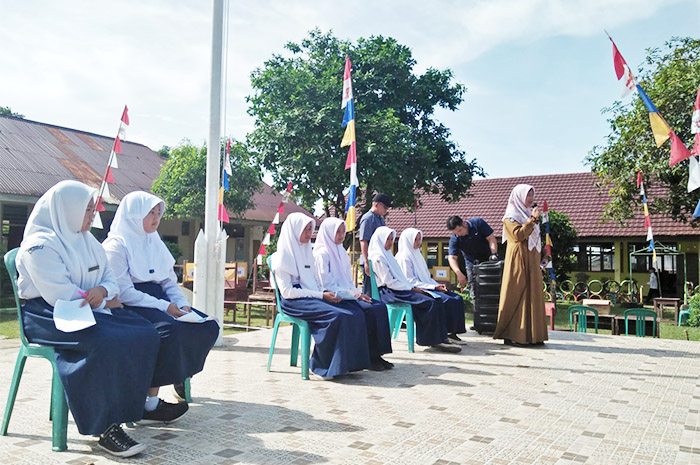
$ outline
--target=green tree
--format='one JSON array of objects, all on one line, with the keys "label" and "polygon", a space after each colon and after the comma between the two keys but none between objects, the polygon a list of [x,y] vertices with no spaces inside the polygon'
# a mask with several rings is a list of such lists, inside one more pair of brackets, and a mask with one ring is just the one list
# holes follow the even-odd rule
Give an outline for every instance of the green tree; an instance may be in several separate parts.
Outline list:
[{"label": "green tree", "polygon": [[[345,130],[341,127],[343,112],[340,107],[345,55],[349,56],[353,65],[352,73],[358,158],[358,175],[363,192],[384,191],[392,194],[395,206],[413,207],[415,199],[426,193],[440,193],[445,201],[456,201],[467,193],[474,175],[483,175],[483,170],[451,141],[449,129],[434,119],[434,110],[439,107],[456,110],[466,89],[460,84],[452,84],[452,71],[430,69],[418,77],[412,71],[416,63],[409,49],[393,39],[380,36],[359,39],[356,45],[315,29],[300,44],[288,43],[285,47],[292,56],[275,55],[252,73],[251,80],[254,94],[248,97],[250,115],[255,118],[255,128],[248,140],[262,166],[272,172],[275,184],[281,187],[292,181],[295,186],[295,197],[307,208],[322,198],[326,214],[343,213],[345,204],[343,190],[349,186],[349,173],[344,169],[348,150],[339,146]],[[370,196],[365,196],[365,208],[371,203]]]},{"label": "green tree", "polygon": [[[574,247],[577,243],[578,237],[577,232],[566,213],[549,210],[550,236],[553,243],[552,250],[552,257],[554,273],[559,283],[568,278],[568,274],[573,271],[576,265],[574,251]],[[542,244],[544,249],[546,235],[544,226],[541,229]]]},{"label": "green tree", "polygon": [[24,115],[17,113],[13,112],[9,106],[7,107],[0,106],[0,115],[5,115],[23,119]]},{"label": "green tree", "polygon": [[[641,170],[647,191],[654,188],[662,188],[663,195],[648,198],[650,213],[662,212],[681,222],[690,221],[697,202],[697,192],[687,193],[688,160],[669,167],[670,145],[669,141],[657,149],[650,127],[648,111],[638,96],[634,96],[631,102],[624,106],[620,101],[602,111],[610,115],[611,132],[608,136],[606,145],[593,147],[586,160],[601,182],[601,189],[607,189],[611,199],[604,213],[604,218],[623,223],[641,210],[641,199],[635,181],[637,172]],[[637,78],[641,86],[656,106],[660,113],[680,138],[691,146],[692,136],[690,130],[691,116],[700,78],[700,40],[689,38],[673,38],[661,49],[648,49],[644,68],[640,68]]]},{"label": "green tree", "polygon": [[[166,218],[204,218],[206,182],[206,165],[207,147],[196,147],[188,142],[170,150],[167,162],[163,166],[159,175],[154,181],[152,186],[153,192],[163,198],[167,205]],[[231,148],[231,162],[233,169],[233,174],[229,180],[231,190],[224,193],[224,204],[230,214],[241,215],[247,210],[254,206],[252,200],[253,194],[259,191],[261,186],[261,174],[258,168],[251,161],[251,157],[245,145],[239,142],[234,142]],[[222,162],[219,165],[221,170]]]}]

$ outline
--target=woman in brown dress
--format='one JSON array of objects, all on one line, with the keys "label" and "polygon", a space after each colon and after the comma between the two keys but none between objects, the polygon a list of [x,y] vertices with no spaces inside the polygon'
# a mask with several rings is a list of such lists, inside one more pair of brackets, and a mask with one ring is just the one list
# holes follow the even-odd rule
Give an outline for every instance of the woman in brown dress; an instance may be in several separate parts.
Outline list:
[{"label": "woman in brown dress", "polygon": [[500,298],[498,320],[494,338],[503,339],[505,344],[521,346],[542,345],[548,339],[544,305],[543,280],[540,266],[541,260],[541,241],[538,220],[541,210],[536,206],[532,207],[534,198],[534,187],[524,184],[519,184],[513,188],[508,201],[508,205],[503,218],[503,240],[507,245]]}]

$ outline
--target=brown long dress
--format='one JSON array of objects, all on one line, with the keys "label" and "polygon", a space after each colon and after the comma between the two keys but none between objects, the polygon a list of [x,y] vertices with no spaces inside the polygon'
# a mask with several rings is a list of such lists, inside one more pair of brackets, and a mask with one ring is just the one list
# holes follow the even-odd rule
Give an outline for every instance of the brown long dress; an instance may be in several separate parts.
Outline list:
[{"label": "brown long dress", "polygon": [[504,230],[507,241],[507,247],[502,282],[497,326],[493,338],[498,339],[507,339],[522,344],[532,344],[546,341],[548,336],[544,304],[543,285],[543,280],[540,268],[540,252],[535,248],[528,250],[528,238],[534,227],[534,221],[531,217],[526,223],[522,224],[510,219],[504,219]]}]

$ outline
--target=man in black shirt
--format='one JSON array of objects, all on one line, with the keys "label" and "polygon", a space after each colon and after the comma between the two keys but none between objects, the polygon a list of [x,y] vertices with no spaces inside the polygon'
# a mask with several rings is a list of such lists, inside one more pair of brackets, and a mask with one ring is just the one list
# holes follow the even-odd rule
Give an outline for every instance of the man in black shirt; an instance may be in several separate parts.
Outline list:
[{"label": "man in black shirt", "polygon": [[[448,261],[451,268],[455,273],[461,286],[468,285],[472,289],[474,277],[473,268],[475,261],[498,260],[498,245],[492,228],[481,218],[470,218],[465,222],[458,216],[451,216],[447,221],[447,229],[452,232],[449,243]],[[464,258],[467,275],[465,276],[460,269],[457,254],[461,252]]]}]

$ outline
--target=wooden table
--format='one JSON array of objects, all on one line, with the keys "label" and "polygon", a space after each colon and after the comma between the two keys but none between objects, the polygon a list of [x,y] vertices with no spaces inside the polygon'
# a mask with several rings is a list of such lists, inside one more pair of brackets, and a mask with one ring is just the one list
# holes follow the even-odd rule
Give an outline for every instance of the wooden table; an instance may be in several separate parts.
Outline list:
[{"label": "wooden table", "polygon": [[[620,335],[618,320],[615,315],[605,314],[599,314],[598,319],[598,329],[607,329],[611,330],[611,335]],[[595,319],[592,315],[587,317],[586,322],[588,328],[594,328],[595,323]],[[578,327],[578,312],[573,315],[574,319],[574,329],[576,330]],[[622,324],[624,327],[624,317]]]},{"label": "wooden table", "polygon": [[674,321],[678,323],[679,309],[681,298],[654,298],[653,301],[654,306],[654,310],[657,314],[659,321],[663,320],[663,305],[672,305],[674,308]]},{"label": "wooden table", "polygon": [[[270,327],[270,315],[273,322],[276,315],[276,305],[275,301],[252,301],[250,300],[246,301],[224,300],[224,306],[227,314],[228,310],[226,308],[227,305],[233,305],[233,322],[236,323],[236,305],[239,304],[243,305],[244,314],[247,314],[247,327],[246,331],[248,331],[251,326],[251,306],[265,306],[266,326]],[[273,310],[270,312],[270,307]]]}]

